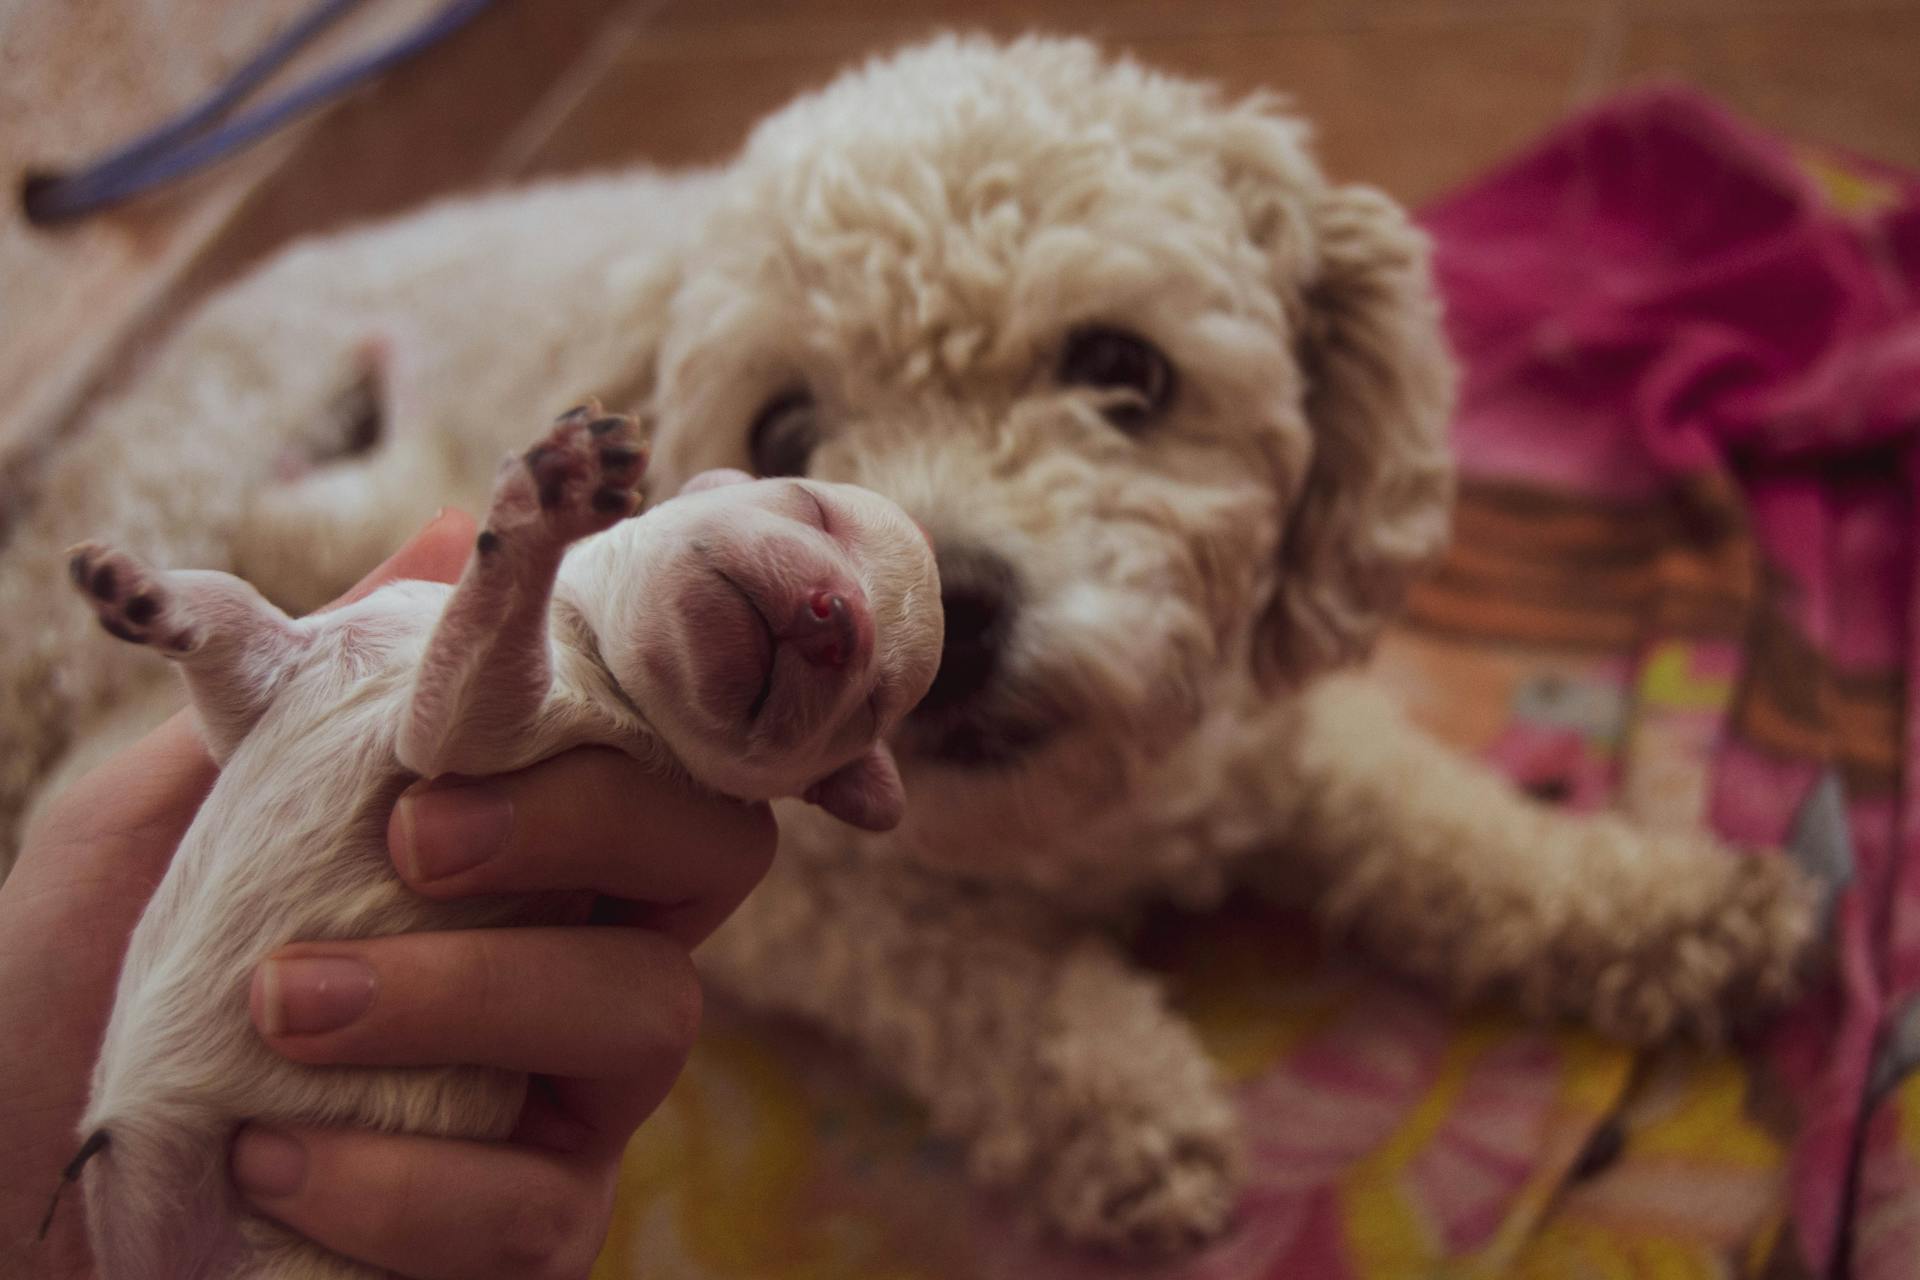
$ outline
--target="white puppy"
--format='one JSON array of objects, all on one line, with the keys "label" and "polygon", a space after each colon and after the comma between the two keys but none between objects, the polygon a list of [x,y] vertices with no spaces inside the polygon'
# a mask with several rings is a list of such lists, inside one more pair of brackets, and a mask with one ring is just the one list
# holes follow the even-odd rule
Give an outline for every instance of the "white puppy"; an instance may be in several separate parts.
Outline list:
[{"label": "white puppy", "polygon": [[932,554],[923,534],[892,503],[854,487],[710,473],[644,519],[622,524],[561,559],[570,543],[614,526],[634,510],[644,457],[628,420],[593,408],[578,408],[500,478],[486,530],[459,586],[398,582],[335,612],[291,620],[240,579],[216,572],[153,573],[128,556],[87,543],[74,552],[71,574],[108,631],[179,662],[222,773],[133,935],[83,1123],[89,1226],[101,1271],[109,1277],[348,1276],[360,1268],[239,1210],[223,1176],[226,1143],[240,1120],[371,1125],[384,1129],[481,1139],[504,1137],[522,1106],[524,1077],[490,1069],[315,1068],[276,1058],[249,1028],[246,995],[255,966],[284,942],[538,921],[562,908],[512,897],[438,903],[413,894],[392,873],[384,853],[385,814],[412,776],[510,771],[581,743],[609,744],[738,799],[801,795],[857,825],[879,829],[898,822],[904,797],[883,737],[925,691],[936,667],[942,622]]}]

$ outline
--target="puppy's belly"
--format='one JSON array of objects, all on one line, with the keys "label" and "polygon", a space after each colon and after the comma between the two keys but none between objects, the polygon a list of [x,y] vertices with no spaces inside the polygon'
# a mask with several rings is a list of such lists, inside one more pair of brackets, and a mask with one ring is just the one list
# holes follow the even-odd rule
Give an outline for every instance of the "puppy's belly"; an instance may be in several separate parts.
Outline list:
[{"label": "puppy's belly", "polygon": [[[301,1065],[275,1054],[254,1030],[247,1008],[252,965],[241,961],[192,997],[193,978],[215,979],[193,963],[179,966],[180,981],[148,987],[116,1011],[88,1117],[88,1132],[104,1128],[111,1142],[86,1175],[89,1222],[106,1277],[357,1275],[283,1229],[251,1214],[230,1188],[227,1166],[229,1143],[240,1125],[343,1127],[492,1141],[511,1132],[525,1099],[524,1075],[476,1067],[381,1068]],[[471,910],[418,918],[412,928],[459,927],[504,923],[496,909],[492,918]],[[172,948],[181,958],[203,944],[182,933]],[[256,962],[273,948],[260,947]]]},{"label": "puppy's belly", "polygon": [[475,1068],[374,1068],[301,1065],[272,1052],[254,1029],[248,1009],[252,978],[259,963],[284,943],[493,926],[555,918],[555,904],[506,898],[437,903],[411,892],[393,873],[385,847],[386,814],[407,779],[392,761],[389,699],[374,696],[318,721],[299,714],[306,701],[297,687],[282,697],[288,714],[271,713],[228,762],[132,938],[82,1132],[106,1131],[109,1146],[85,1171],[89,1226],[104,1277],[354,1275],[247,1210],[230,1188],[226,1151],[240,1124],[344,1126],[485,1140],[509,1133],[523,1102],[525,1081],[516,1073]]}]

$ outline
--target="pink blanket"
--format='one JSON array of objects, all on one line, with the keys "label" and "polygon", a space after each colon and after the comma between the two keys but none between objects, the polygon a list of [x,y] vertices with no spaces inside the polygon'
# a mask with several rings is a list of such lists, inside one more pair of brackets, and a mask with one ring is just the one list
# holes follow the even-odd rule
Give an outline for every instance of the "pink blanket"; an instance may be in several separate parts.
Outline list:
[{"label": "pink blanket", "polygon": [[[1646,540],[1638,584],[1608,580],[1624,597],[1601,603],[1591,578],[1565,603],[1642,612],[1613,642],[1597,633],[1550,638],[1510,620],[1482,619],[1477,639],[1611,647],[1644,691],[1664,663],[1693,693],[1640,700],[1621,751],[1592,761],[1588,774],[1623,785],[1621,799],[1653,821],[1695,804],[1729,837],[1791,845],[1835,886],[1833,985],[1786,1018],[1756,1055],[1779,1127],[1792,1135],[1786,1235],[1798,1264],[1815,1271],[1846,1256],[1860,1276],[1920,1273],[1920,1087],[1909,1083],[1920,1054],[1920,795],[1911,740],[1916,602],[1914,434],[1920,426],[1920,182],[1847,156],[1784,144],[1685,92],[1654,91],[1612,101],[1562,129],[1530,155],[1429,211],[1455,343],[1469,374],[1457,441],[1470,486],[1462,552],[1472,552],[1471,520],[1528,498],[1610,515],[1616,528],[1593,533],[1585,552]],[[1413,622],[1446,616],[1449,583],[1443,574]]]},{"label": "pink blanket", "polygon": [[1022,1233],[1010,1205],[962,1192],[953,1152],[924,1138],[919,1119],[803,1033],[740,1022],[715,1027],[661,1116],[634,1144],[605,1275],[995,1277],[1173,1275],[1220,1280],[1481,1275],[1916,1275],[1920,1267],[1920,760],[1910,741],[1916,581],[1913,435],[1920,422],[1920,182],[1842,154],[1787,145],[1680,91],[1616,98],[1561,128],[1531,153],[1429,211],[1454,341],[1469,373],[1456,436],[1466,475],[1455,548],[1383,651],[1380,666],[1435,726],[1544,797],[1581,808],[1614,803],[1648,824],[1711,823],[1731,838],[1785,847],[1832,888],[1833,971],[1799,1007],[1734,1053],[1634,1055],[1581,1033],[1533,1028],[1494,1013],[1452,1018],[1416,994],[1312,948],[1251,905],[1153,926],[1139,941],[1237,1089],[1253,1148],[1253,1174],[1234,1235],[1195,1259],[1150,1273],[1053,1248]]}]

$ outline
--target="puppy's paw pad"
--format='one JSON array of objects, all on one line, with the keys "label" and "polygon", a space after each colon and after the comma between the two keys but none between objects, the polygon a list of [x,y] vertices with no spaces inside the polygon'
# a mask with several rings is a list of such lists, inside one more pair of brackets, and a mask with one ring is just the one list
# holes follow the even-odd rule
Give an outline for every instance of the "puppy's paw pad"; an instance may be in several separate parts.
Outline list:
[{"label": "puppy's paw pad", "polygon": [[84,543],[69,551],[68,570],[75,587],[89,601],[103,629],[118,638],[134,644],[150,645],[175,657],[193,651],[199,639],[179,613],[164,577],[131,555],[93,543]]},{"label": "puppy's paw pad", "polygon": [[641,504],[637,489],[645,473],[649,453],[635,420],[631,416],[604,413],[594,400],[564,413],[544,437],[508,466],[495,501],[495,518],[489,522],[496,539],[523,531],[565,543],[598,532],[635,513]]}]

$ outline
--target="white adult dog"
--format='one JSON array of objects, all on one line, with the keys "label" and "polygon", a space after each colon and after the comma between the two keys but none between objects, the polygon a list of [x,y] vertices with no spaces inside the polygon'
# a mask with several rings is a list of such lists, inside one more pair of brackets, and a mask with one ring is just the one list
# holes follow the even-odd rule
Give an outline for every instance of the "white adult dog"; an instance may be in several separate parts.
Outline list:
[{"label": "white adult dog", "polygon": [[[1067,40],[941,40],[856,70],[769,119],[725,172],[676,177],[625,175],[446,206],[392,226],[295,249],[210,305],[51,470],[0,584],[4,617],[50,618],[65,543],[101,532],[166,562],[233,566],[290,606],[325,600],[443,501],[479,502],[493,457],[542,404],[589,390],[652,417],[662,482],[720,465],[857,483],[892,497],[937,546],[947,618],[946,652],[930,696],[894,741],[911,804],[897,833],[868,838],[798,809],[783,813],[783,853],[765,886],[700,956],[711,978],[750,1002],[811,1017],[851,1042],[929,1108],[934,1128],[964,1140],[981,1181],[1018,1186],[1067,1237],[1126,1249],[1171,1250],[1224,1227],[1236,1186],[1234,1116],[1195,1039],[1099,926],[1150,895],[1205,903],[1252,872],[1316,903],[1329,924],[1455,999],[1495,996],[1635,1039],[1721,1028],[1784,997],[1814,928],[1813,898],[1783,860],[1546,812],[1409,727],[1340,667],[1362,654],[1448,526],[1451,380],[1420,236],[1382,194],[1326,182],[1304,150],[1302,126],[1264,98],[1238,103]],[[72,646],[70,609],[31,639],[7,633],[0,722],[19,735],[0,794],[17,807],[74,718],[126,701],[134,676]],[[271,486],[290,449],[319,457],[373,447]]]}]

